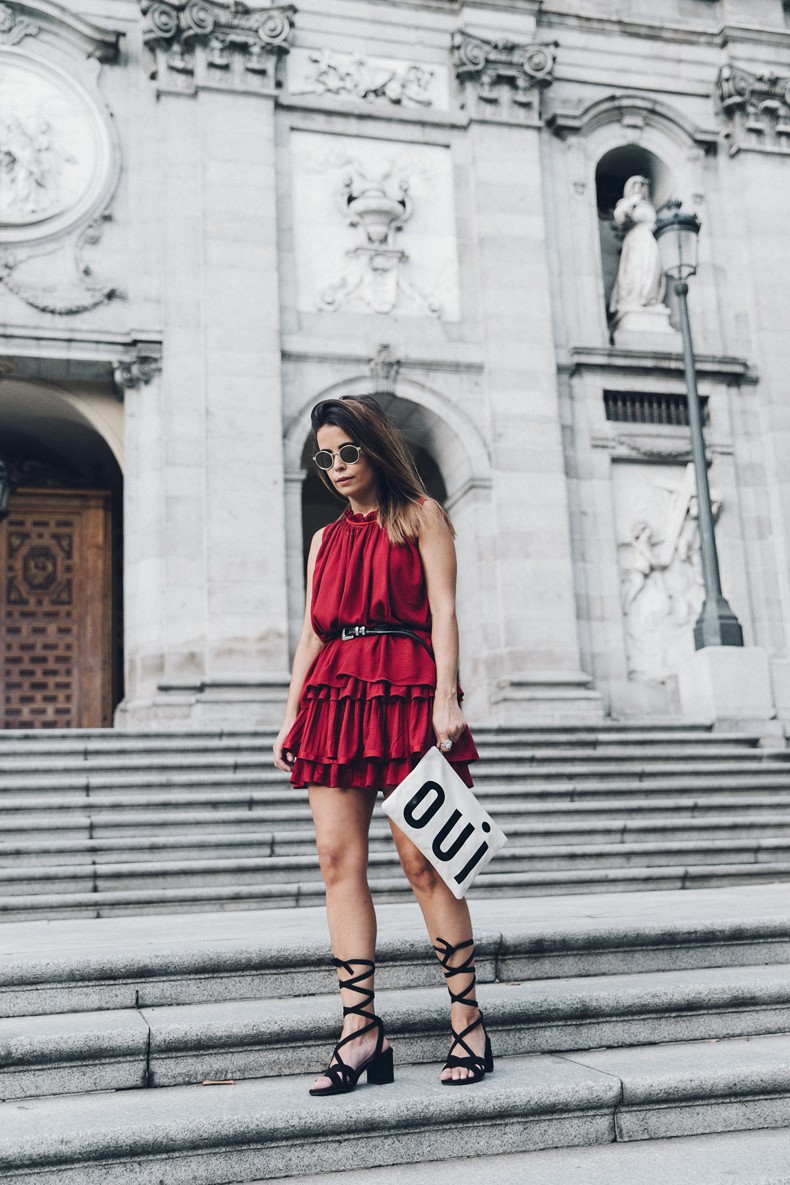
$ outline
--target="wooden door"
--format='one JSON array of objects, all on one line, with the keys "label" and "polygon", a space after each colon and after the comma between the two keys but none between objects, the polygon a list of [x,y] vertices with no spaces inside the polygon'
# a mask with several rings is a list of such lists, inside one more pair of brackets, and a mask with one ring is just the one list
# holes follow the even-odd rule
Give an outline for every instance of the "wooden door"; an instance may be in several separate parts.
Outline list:
[{"label": "wooden door", "polygon": [[0,724],[6,728],[69,728],[110,726],[112,722],[112,619],[110,495],[105,491],[21,490],[12,496],[10,513],[0,527]]}]

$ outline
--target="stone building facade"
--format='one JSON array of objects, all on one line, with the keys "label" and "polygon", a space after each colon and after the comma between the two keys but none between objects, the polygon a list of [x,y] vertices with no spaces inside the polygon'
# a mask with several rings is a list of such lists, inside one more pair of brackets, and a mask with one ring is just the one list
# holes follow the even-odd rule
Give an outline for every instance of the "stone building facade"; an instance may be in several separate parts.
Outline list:
[{"label": "stone building facade", "polygon": [[[0,4],[0,450],[17,484],[4,525],[0,673],[5,727],[277,725],[303,609],[305,537],[335,514],[309,470],[309,410],[320,397],[376,390],[408,436],[429,489],[445,501],[458,531],[462,674],[470,719],[492,723],[672,717],[758,719],[776,730],[790,711],[790,464],[788,244],[790,240],[790,9],[782,0],[308,0],[269,6],[213,0],[34,0]],[[665,295],[642,308],[618,308],[613,293],[626,230],[613,213],[630,179],[643,177],[655,209],[675,197],[701,218],[700,267],[690,294],[724,589],[745,630],[744,653],[712,657],[704,672],[731,693],[728,705],[706,696],[691,631],[703,595],[677,311]]]}]

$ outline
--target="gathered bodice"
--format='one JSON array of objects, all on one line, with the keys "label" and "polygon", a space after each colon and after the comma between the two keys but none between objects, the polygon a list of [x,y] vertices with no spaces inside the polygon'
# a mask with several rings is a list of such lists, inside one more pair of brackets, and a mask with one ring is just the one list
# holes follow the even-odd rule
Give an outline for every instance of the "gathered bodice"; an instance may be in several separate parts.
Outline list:
[{"label": "gathered bodice", "polygon": [[311,604],[312,623],[317,635],[325,641],[336,636],[343,627],[359,624],[396,624],[430,632],[431,618],[421,560],[416,540],[408,540],[401,544],[392,544],[386,532],[378,523],[376,510],[367,515],[353,514],[349,508],[342,517],[325,528],[314,571]]}]

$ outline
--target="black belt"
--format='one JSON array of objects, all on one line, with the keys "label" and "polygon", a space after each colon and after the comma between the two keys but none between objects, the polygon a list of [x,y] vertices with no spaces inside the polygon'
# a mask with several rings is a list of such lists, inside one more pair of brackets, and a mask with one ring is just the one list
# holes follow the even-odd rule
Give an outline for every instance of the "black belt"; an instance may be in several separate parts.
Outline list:
[{"label": "black belt", "polygon": [[378,624],[374,625],[358,625],[343,627],[340,633],[340,640],[346,641],[365,636],[392,635],[409,637],[423,646],[433,659],[433,652],[429,643],[421,636],[408,628],[394,625]]}]

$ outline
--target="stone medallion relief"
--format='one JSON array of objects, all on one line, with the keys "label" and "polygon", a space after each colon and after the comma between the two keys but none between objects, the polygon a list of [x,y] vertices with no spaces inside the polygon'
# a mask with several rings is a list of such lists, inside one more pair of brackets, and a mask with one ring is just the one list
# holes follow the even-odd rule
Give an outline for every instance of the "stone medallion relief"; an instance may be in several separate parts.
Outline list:
[{"label": "stone medallion relief", "polygon": [[[622,608],[624,621],[628,678],[664,684],[677,674],[679,666],[694,653],[693,627],[702,606],[704,595],[693,466],[659,465],[622,462],[613,464],[613,480]],[[714,515],[718,516],[721,506],[719,496],[712,492]]]},{"label": "stone medallion relief", "polygon": [[23,66],[6,63],[0,76],[0,221],[4,228],[39,227],[42,222],[63,214],[78,204],[91,182],[95,169],[95,148],[93,132],[82,105],[53,80]]},{"label": "stone medallion relief", "polygon": [[303,311],[345,311],[377,315],[399,313],[455,321],[459,316],[458,272],[450,152],[444,147],[297,132],[292,137],[294,214],[298,308]]},{"label": "stone medallion relief", "polygon": [[83,259],[84,248],[100,238],[101,223],[117,180],[117,156],[111,131],[97,103],[76,80],[47,62],[0,46],[0,281],[28,304],[47,312],[70,313],[84,311],[108,299],[114,290],[96,281]]}]

